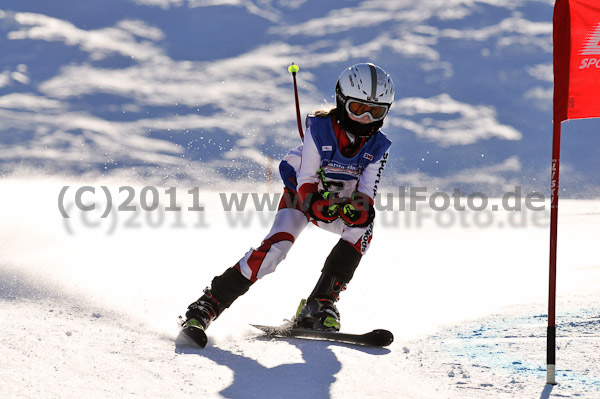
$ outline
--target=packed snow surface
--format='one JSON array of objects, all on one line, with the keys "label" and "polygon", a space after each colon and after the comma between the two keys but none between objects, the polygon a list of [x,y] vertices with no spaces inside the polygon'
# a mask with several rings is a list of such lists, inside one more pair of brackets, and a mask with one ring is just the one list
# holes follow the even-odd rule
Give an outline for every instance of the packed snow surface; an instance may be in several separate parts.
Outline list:
[{"label": "packed snow surface", "polygon": [[[188,193],[191,187],[175,187],[182,211],[158,211],[171,205],[163,187],[157,187],[161,205],[154,211],[142,211],[140,197],[144,182],[47,176],[37,177],[12,176],[1,180],[0,315],[1,319],[0,396],[4,398],[96,398],[119,397],[176,398],[190,397],[229,398],[516,398],[600,397],[600,268],[597,241],[600,231],[600,200],[562,200],[559,233],[557,387],[545,386],[545,346],[549,232],[547,211],[477,213],[454,214],[432,210],[379,212],[373,243],[339,303],[344,331],[356,332],[385,327],[395,333],[395,343],[383,349],[315,341],[263,338],[249,323],[278,324],[293,315],[299,300],[310,292],[326,256],[338,237],[312,227],[305,230],[275,274],[265,277],[209,327],[209,346],[199,350],[177,336],[176,319],[210,282],[211,278],[236,262],[252,246],[257,247],[268,230],[274,212],[256,211],[250,204],[245,212],[225,211],[223,198],[231,198],[233,191],[197,191],[198,205]],[[101,199],[103,185],[114,195],[114,206],[121,204],[128,192],[117,195],[120,186],[130,186],[135,191],[134,212],[112,210],[106,218],[101,218],[107,201]],[[88,186],[97,189],[82,196],[83,205],[97,204],[95,211],[83,212],[73,202],[75,190]],[[59,209],[59,193],[69,185],[62,202],[70,218],[63,218]],[[253,191],[276,193],[277,189],[255,186]],[[201,204],[203,212],[186,210]]]}]

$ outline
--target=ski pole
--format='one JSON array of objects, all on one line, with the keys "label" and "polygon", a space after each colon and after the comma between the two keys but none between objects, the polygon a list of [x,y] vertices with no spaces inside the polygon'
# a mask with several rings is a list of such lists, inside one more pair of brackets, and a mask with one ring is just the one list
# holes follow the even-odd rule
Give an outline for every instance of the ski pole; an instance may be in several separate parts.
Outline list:
[{"label": "ski pole", "polygon": [[288,71],[292,74],[293,78],[294,91],[295,99],[296,113],[297,121],[297,125],[300,137],[303,141],[304,135],[301,120],[299,102],[297,86],[296,78],[296,74],[299,70],[299,67],[293,63],[288,67]]}]

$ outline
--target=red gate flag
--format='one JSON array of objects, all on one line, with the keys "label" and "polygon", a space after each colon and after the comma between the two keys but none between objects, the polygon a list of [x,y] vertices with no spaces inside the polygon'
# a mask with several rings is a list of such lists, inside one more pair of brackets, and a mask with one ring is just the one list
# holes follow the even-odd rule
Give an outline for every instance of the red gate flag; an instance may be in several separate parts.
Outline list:
[{"label": "red gate flag", "polygon": [[554,122],[559,123],[564,120],[572,119],[600,117],[600,0],[557,0],[555,4],[553,37],[554,47]]},{"label": "red gate flag", "polygon": [[559,186],[561,121],[572,119],[600,117],[600,0],[556,0],[553,19],[553,36],[554,92],[552,163],[551,168],[551,201],[548,314],[547,347],[547,383],[555,384],[556,318],[556,264]]}]

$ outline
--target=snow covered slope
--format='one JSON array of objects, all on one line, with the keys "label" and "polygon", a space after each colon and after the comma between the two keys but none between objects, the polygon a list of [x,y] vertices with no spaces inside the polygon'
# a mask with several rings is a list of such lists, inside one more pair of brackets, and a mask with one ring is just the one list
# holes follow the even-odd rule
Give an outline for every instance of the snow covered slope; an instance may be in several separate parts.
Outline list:
[{"label": "snow covered slope", "polygon": [[211,326],[209,346],[202,351],[177,340],[175,320],[216,274],[237,261],[249,247],[258,245],[268,229],[272,213],[224,211],[219,192],[200,191],[203,215],[185,211],[160,217],[160,212],[137,211],[113,213],[103,222],[99,209],[85,216],[69,205],[70,220],[61,217],[55,200],[63,187],[105,186],[113,190],[134,180],[79,180],[51,177],[21,177],[1,180],[0,211],[0,319],[0,396],[8,398],[148,397],[155,398],[211,397],[244,398],[509,398],[600,397],[600,309],[598,305],[600,270],[597,242],[600,223],[599,201],[563,201],[559,242],[558,387],[545,387],[545,344],[548,236],[546,215],[527,215],[522,220],[500,211],[487,226],[473,222],[480,216],[469,214],[451,224],[446,222],[453,216],[410,212],[411,223],[399,212],[381,213],[373,244],[340,302],[343,329],[351,331],[388,327],[397,338],[389,348],[375,349],[320,342],[261,339],[248,323],[278,323],[293,314],[299,300],[310,292],[325,258],[337,237],[312,227],[305,231],[277,272],[259,282]]}]

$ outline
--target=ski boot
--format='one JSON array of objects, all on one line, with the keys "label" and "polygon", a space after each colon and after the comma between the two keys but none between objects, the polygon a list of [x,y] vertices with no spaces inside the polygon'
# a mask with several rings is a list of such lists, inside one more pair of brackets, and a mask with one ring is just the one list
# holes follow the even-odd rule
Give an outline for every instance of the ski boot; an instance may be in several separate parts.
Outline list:
[{"label": "ski boot", "polygon": [[349,243],[342,239],[340,239],[329,255],[326,260],[320,277],[314,289],[305,302],[301,302],[294,320],[294,327],[334,331],[340,331],[340,315],[335,305],[339,298],[340,292],[346,289],[346,285],[352,278],[355,270],[360,262],[362,255]]},{"label": "ski boot", "polygon": [[196,301],[189,305],[186,315],[186,319],[182,327],[195,326],[206,330],[212,321],[214,320],[240,296],[247,292],[253,283],[244,277],[239,270],[239,263],[233,267],[228,269],[221,275],[215,277],[212,281],[211,286],[204,290],[204,295]]},{"label": "ski boot", "polygon": [[212,321],[217,318],[223,309],[220,303],[214,298],[210,289],[206,288],[204,291],[204,295],[196,301],[189,305],[186,315],[186,319],[181,328],[192,327],[190,326],[201,328],[202,330],[206,330]]},{"label": "ski boot", "polygon": [[294,327],[332,331],[340,331],[340,314],[334,303],[339,299],[339,293],[346,288],[346,283],[333,276],[326,274],[322,274],[315,288],[307,300],[302,300],[298,308],[296,316],[294,320]]},{"label": "ski boot", "polygon": [[339,331],[341,326],[340,321],[340,315],[332,299],[326,297],[320,298],[315,297],[308,301],[304,299],[300,303],[294,325],[294,327],[330,331]]},{"label": "ski boot", "polygon": [[180,316],[180,332],[195,344],[202,348],[206,346],[208,339],[205,331],[213,320],[217,318],[224,308],[220,302],[214,298],[210,289],[206,288],[203,296],[196,301],[189,305],[184,322]]}]

